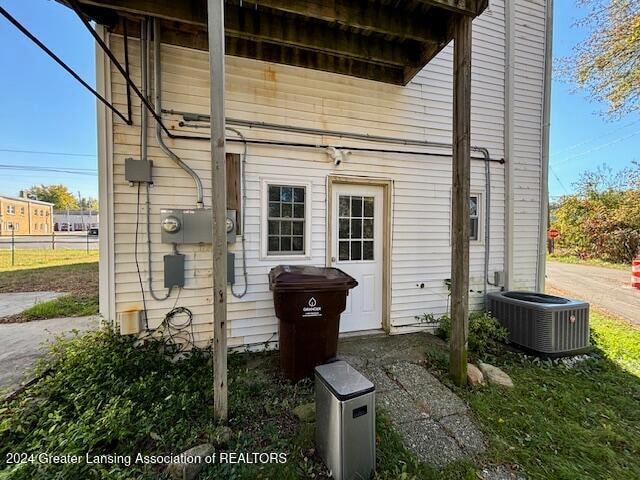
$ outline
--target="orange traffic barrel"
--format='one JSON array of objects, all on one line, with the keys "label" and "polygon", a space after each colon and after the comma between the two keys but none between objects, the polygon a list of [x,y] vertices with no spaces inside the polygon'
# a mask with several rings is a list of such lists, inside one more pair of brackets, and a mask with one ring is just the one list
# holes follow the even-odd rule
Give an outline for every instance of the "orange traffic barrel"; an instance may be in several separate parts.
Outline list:
[{"label": "orange traffic barrel", "polygon": [[640,289],[640,256],[637,256],[632,262],[632,287],[634,287]]}]

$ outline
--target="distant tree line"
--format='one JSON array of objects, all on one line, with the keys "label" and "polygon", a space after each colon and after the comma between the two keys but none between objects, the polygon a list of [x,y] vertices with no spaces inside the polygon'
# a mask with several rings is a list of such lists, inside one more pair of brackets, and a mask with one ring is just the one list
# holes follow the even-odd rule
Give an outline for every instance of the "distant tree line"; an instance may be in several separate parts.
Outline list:
[{"label": "distant tree line", "polygon": [[563,196],[551,206],[551,226],[559,231],[560,235],[556,240],[556,246],[566,253],[585,258],[594,258],[612,262],[629,263],[640,251],[640,163],[633,161],[632,166],[615,172],[604,165],[594,170],[582,174],[576,185],[576,194]]},{"label": "distant tree line", "polygon": [[79,209],[98,211],[98,200],[92,197],[82,197],[79,193],[78,197],[74,196],[65,185],[59,184],[55,185],[44,185],[34,186],[24,192],[27,197],[38,200],[53,203],[56,210],[81,210]]}]

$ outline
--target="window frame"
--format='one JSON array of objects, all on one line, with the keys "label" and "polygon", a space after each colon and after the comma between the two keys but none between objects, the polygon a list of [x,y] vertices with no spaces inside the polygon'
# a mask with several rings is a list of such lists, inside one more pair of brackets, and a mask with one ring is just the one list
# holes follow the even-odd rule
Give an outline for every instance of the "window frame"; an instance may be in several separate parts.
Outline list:
[{"label": "window frame", "polygon": [[6,211],[7,215],[15,215],[15,210],[16,212],[15,205],[13,204],[7,204],[7,206]]},{"label": "window frame", "polygon": [[[470,244],[484,244],[484,223],[483,221],[485,212],[484,203],[484,191],[476,191],[472,190],[469,195],[469,198],[473,197],[477,197],[477,214],[476,216],[478,224],[477,233],[477,238],[469,237]],[[472,217],[470,214],[469,220],[471,223]]]},{"label": "window frame", "polygon": [[[312,219],[311,215],[312,191],[312,184],[308,182],[292,180],[286,177],[266,177],[260,179],[261,188],[260,229],[260,260],[275,260],[307,260],[311,258],[311,227]],[[287,186],[300,188],[301,187],[305,189],[303,244],[304,246],[304,252],[297,254],[270,254],[268,249],[269,193],[269,186]]]}]

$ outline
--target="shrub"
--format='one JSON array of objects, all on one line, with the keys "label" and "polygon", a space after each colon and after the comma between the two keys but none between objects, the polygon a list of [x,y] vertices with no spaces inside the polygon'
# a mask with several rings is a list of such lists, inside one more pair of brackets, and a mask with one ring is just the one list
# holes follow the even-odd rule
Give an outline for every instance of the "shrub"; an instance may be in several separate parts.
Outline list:
[{"label": "shrub", "polygon": [[[499,324],[496,319],[486,312],[472,312],[469,318],[469,326],[468,345],[469,351],[477,355],[482,355],[495,348],[498,342],[506,342],[508,337],[508,333],[506,329]],[[448,315],[444,315],[440,318],[440,322],[437,333],[440,337],[448,341],[451,334],[451,320]]]}]

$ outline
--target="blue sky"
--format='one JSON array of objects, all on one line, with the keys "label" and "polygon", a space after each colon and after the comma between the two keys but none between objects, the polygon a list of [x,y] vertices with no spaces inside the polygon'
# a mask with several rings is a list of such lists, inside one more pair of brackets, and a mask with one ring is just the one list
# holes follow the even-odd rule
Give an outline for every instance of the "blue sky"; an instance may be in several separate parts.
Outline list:
[{"label": "blue sky", "polygon": [[[0,106],[0,193],[16,195],[20,189],[41,183],[64,183],[74,192],[81,191],[83,195],[97,197],[95,99],[88,92],[4,19],[0,19]],[[574,92],[572,87],[554,79],[552,97],[550,194],[554,197],[570,192],[581,171],[606,163],[615,169],[623,168],[635,159],[640,160],[640,115],[636,114],[613,122],[601,114],[607,107],[590,101],[585,91]],[[94,47],[90,35],[70,10],[51,0],[3,0],[2,5],[91,84],[95,85]],[[573,26],[581,11],[572,0],[555,1],[554,44],[554,57],[569,55],[573,46],[585,38],[586,33]],[[38,171],[36,167],[48,167],[82,169],[83,175]],[[1,165],[19,165],[33,170],[8,170]],[[64,155],[15,152],[15,150],[60,153]]]}]

